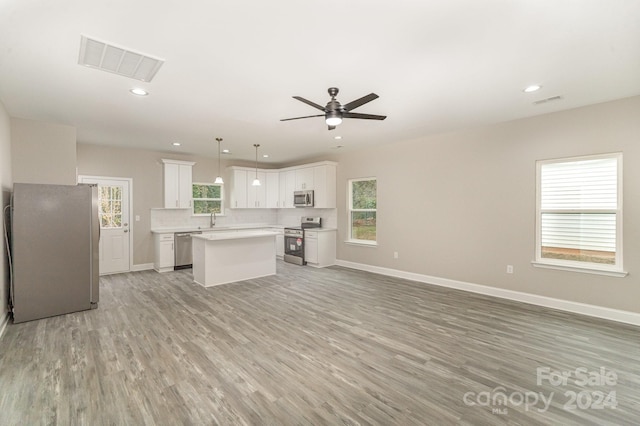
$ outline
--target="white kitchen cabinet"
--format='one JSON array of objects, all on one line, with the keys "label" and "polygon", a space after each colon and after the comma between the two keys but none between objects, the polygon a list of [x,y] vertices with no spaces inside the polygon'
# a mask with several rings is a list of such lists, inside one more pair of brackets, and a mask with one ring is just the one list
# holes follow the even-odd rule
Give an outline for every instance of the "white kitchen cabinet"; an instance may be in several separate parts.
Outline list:
[{"label": "white kitchen cabinet", "polygon": [[[236,167],[232,167],[230,191],[230,208],[267,208],[267,175],[264,171],[258,170],[257,176],[261,183],[261,186],[253,186],[252,183],[256,177],[256,173],[255,169]],[[275,183],[276,189],[279,184]]]},{"label": "white kitchen cabinet", "polygon": [[295,190],[314,190],[314,167],[306,167],[302,168],[295,169]]},{"label": "white kitchen cabinet", "polygon": [[318,243],[317,234],[313,234],[313,236],[306,234],[304,242],[304,253],[305,261],[311,264],[318,264]]},{"label": "white kitchen cabinet", "polygon": [[266,208],[277,208],[281,207],[280,198],[280,173],[277,171],[269,171],[265,172],[266,178],[262,185],[265,185],[266,193]]},{"label": "white kitchen cabinet", "polygon": [[191,208],[192,204],[192,170],[194,163],[175,160],[171,160],[163,159],[164,167],[164,208]]},{"label": "white kitchen cabinet", "polygon": [[294,208],[294,197],[293,197],[295,189],[296,175],[295,170],[289,170],[287,171],[281,171],[279,179],[280,189],[280,201],[279,208]]},{"label": "white kitchen cabinet", "polygon": [[332,230],[312,231],[306,230],[304,241],[305,260],[309,266],[316,267],[325,267],[334,265],[336,260],[336,230]]},{"label": "white kitchen cabinet", "polygon": [[336,208],[336,165],[321,165],[313,167],[314,177],[314,207],[319,208]]},{"label": "white kitchen cabinet", "polygon": [[[253,171],[247,171],[247,208],[267,208],[266,199],[266,173],[259,171],[256,174],[255,170]],[[257,186],[253,186],[252,184],[257,175],[257,177],[262,185]]]},{"label": "white kitchen cabinet", "polygon": [[174,250],[174,233],[156,233],[154,236],[154,269],[159,272],[165,272],[174,270],[175,261]]},{"label": "white kitchen cabinet", "polygon": [[240,169],[232,168],[230,191],[230,208],[247,208],[248,204],[248,191],[247,193],[248,178],[246,169]]},{"label": "white kitchen cabinet", "polygon": [[256,169],[247,167],[231,166],[231,182],[229,186],[229,208],[294,208],[294,190],[314,190],[314,207],[321,208],[336,208],[336,162],[320,162],[298,167],[294,167],[280,170],[268,169],[258,169],[257,174],[262,186],[254,187],[252,183],[256,175]]},{"label": "white kitchen cabinet", "polygon": [[277,257],[282,259],[284,256],[284,234],[282,233],[278,233],[280,234],[276,234],[276,240],[275,238],[276,244],[276,255]]}]

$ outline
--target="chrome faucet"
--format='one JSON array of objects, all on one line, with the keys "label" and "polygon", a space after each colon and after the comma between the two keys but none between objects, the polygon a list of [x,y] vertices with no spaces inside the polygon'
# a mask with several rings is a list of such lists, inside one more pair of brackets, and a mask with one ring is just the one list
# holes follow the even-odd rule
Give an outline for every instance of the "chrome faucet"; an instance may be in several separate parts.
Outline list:
[{"label": "chrome faucet", "polygon": [[210,219],[210,226],[211,228],[215,226],[216,222],[216,216],[215,212],[211,212]]}]

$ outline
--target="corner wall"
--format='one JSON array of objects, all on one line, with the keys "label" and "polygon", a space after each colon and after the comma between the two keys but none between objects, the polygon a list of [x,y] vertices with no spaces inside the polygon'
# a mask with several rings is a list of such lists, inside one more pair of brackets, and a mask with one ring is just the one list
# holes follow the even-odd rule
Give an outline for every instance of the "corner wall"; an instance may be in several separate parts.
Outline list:
[{"label": "corner wall", "polygon": [[[340,155],[338,171],[338,239],[337,256],[341,261],[406,272],[614,309],[640,313],[640,287],[637,276],[640,272],[640,122],[640,96],[621,100],[474,129],[427,137]],[[630,274],[623,278],[535,268],[531,265],[535,251],[536,160],[594,154],[609,152],[623,152],[624,269]],[[348,179],[377,176],[378,192],[378,244],[376,248],[348,245],[343,242],[347,236],[346,188]],[[506,265],[514,265],[514,274],[506,274]],[[393,252],[399,252],[399,259],[394,259]]]},{"label": "corner wall", "polygon": [[11,145],[13,177],[13,182],[26,183],[73,185],[77,184],[76,175],[76,131],[75,127],[16,118],[11,118]]},{"label": "corner wall", "polygon": [[[217,170],[217,160],[181,154],[137,149],[122,148],[78,143],[76,147],[77,151],[77,158],[78,174],[105,177],[112,177],[131,178],[133,183],[133,204],[131,214],[133,221],[133,265],[150,265],[154,262],[153,243],[153,236],[151,232],[151,208],[163,208],[163,164],[160,160],[164,158],[196,162],[193,171],[193,182],[212,182],[215,178],[215,174]],[[136,216],[140,216],[140,221],[135,221]],[[223,171],[226,165],[222,163]]]},{"label": "corner wall", "polygon": [[[11,150],[11,120],[2,103],[0,101],[0,183],[1,195],[0,204],[4,216],[4,208],[9,204],[13,183],[12,177]],[[9,278],[9,265],[6,247],[4,239],[4,225],[2,225],[2,247],[0,250],[2,254],[0,264],[0,337],[8,319],[8,306],[10,279]],[[11,224],[7,223],[8,227]]]}]

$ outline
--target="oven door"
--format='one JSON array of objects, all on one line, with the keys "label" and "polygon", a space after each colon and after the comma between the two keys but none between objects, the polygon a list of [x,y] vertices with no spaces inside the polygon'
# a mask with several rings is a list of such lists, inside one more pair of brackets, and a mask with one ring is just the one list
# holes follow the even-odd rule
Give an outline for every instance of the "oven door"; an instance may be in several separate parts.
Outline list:
[{"label": "oven door", "polygon": [[294,236],[284,235],[284,242],[285,245],[284,250],[284,259],[286,262],[293,263],[300,265],[304,265],[304,241],[303,237],[298,236]]}]

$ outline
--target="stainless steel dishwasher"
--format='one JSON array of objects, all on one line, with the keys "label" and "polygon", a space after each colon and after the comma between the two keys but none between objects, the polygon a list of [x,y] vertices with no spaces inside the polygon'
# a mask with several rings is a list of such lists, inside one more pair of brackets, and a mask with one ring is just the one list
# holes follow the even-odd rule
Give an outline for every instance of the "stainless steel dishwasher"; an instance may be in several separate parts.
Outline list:
[{"label": "stainless steel dishwasher", "polygon": [[192,267],[192,241],[191,234],[201,234],[201,231],[195,231],[193,232],[182,232],[174,234],[175,257],[174,270],[184,269]]}]

